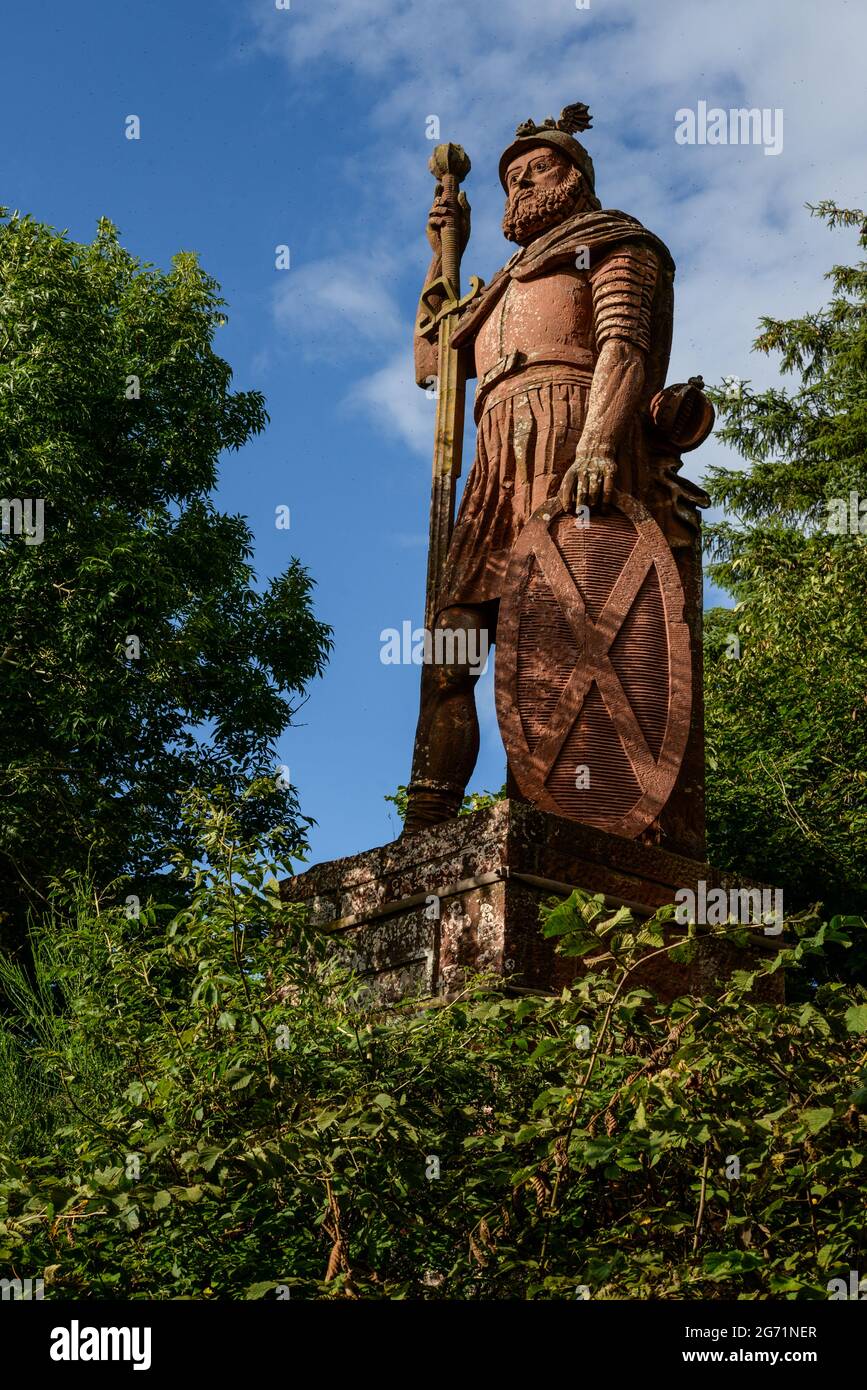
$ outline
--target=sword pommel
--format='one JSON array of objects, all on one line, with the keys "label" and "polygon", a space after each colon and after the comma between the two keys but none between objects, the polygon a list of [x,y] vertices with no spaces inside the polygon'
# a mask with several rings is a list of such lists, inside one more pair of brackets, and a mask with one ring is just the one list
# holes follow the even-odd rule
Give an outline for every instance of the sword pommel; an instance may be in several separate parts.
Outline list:
[{"label": "sword pommel", "polygon": [[429,162],[429,168],[432,175],[441,181],[447,176],[451,176],[459,184],[466,178],[471,168],[471,161],[461,145],[450,143],[438,145],[434,150]]}]

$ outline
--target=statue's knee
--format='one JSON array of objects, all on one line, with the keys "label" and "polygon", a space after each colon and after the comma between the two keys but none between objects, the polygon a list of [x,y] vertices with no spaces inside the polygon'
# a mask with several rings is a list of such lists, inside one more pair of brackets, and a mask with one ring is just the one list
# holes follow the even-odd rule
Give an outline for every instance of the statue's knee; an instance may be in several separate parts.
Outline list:
[{"label": "statue's knee", "polygon": [[431,637],[429,656],[430,664],[436,675],[436,682],[441,689],[451,691],[464,689],[471,690],[486,664],[489,646],[487,633],[481,624],[481,615],[475,610],[454,607],[443,611],[437,618]]}]

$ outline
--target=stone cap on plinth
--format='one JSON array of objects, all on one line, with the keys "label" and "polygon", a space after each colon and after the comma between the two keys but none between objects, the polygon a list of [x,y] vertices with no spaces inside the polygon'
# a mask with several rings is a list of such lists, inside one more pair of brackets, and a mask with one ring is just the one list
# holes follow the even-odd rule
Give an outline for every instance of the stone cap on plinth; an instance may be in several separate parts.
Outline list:
[{"label": "stone cap on plinth", "polygon": [[[574,888],[602,895],[611,907],[626,906],[636,915],[649,915],[672,900],[679,889],[760,887],[740,878],[736,882],[707,864],[543,812],[522,801],[504,800],[488,808],[406,836],[373,850],[318,865],[282,883],[285,900],[309,905],[311,924],[344,936],[353,954],[378,981],[385,998],[420,989],[434,993],[452,993],[467,970],[484,970],[506,975],[518,988],[558,990],[582,967],[555,954],[553,942],[541,936],[538,907],[548,898],[568,896]],[[732,965],[707,959],[699,973],[661,958],[648,984],[670,997],[702,986],[711,971]],[[757,933],[756,946],[772,952],[779,945]]]}]

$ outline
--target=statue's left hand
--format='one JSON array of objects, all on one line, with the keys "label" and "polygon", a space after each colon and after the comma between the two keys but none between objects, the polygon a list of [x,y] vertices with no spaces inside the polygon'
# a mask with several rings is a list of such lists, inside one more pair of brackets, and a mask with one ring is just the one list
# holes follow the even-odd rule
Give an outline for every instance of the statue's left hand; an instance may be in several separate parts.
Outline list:
[{"label": "statue's left hand", "polygon": [[579,446],[574,462],[565,473],[560,486],[559,497],[564,509],[568,511],[584,505],[609,505],[614,491],[617,467],[613,449],[604,446],[588,449]]}]

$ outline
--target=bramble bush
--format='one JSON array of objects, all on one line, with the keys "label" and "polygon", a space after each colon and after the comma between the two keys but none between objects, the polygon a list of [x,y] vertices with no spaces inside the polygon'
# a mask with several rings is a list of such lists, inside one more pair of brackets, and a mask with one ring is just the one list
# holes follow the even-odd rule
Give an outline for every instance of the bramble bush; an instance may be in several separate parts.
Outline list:
[{"label": "bramble bush", "polygon": [[[10,1009],[0,1021],[0,1267],[3,1277],[45,1277],[47,1297],[122,1298],[666,1298],[827,1298],[829,1280],[864,1266],[863,1141],[867,1117],[867,990],[835,980],[814,986],[808,1003],[758,1003],[753,987],[759,976],[779,971],[816,981],[824,952],[864,933],[861,920],[800,915],[774,958],[746,962],[713,996],[661,1003],[634,983],[636,961],[650,950],[687,955],[696,944],[664,945],[667,909],[642,925],[580,892],[544,910],[541,927],[564,953],[593,965],[558,997],[509,994],[501,981],[471,980],[460,997],[379,1008],[332,938],[309,928],[281,898],[269,841],[250,839],[229,795],[186,799],[187,829],[197,857],[177,859],[192,891],[182,911],[152,903],[130,918],[79,881],[57,886],[50,913],[32,923],[33,973],[7,960],[0,968]],[[744,928],[716,928],[744,941]]]}]

